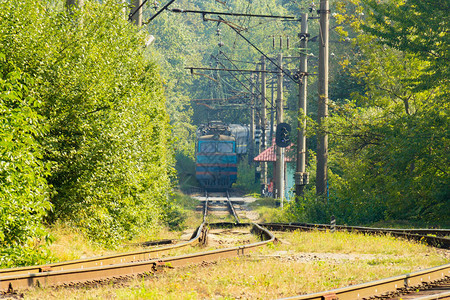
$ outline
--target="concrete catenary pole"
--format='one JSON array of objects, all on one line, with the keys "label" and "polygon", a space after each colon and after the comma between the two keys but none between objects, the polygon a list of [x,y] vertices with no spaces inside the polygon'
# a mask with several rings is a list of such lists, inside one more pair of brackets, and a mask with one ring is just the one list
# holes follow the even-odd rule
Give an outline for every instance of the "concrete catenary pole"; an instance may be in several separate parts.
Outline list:
[{"label": "concrete catenary pole", "polygon": [[[261,123],[260,121],[261,127],[261,133],[260,152],[263,152],[266,148],[266,122],[267,124],[266,117],[266,72],[265,74],[266,68],[265,59],[263,55],[261,58],[261,97],[261,108],[260,113]],[[267,186],[267,162],[261,162],[261,190],[265,190]]]},{"label": "concrete catenary pole", "polygon": [[142,5],[142,0],[132,0],[132,3],[131,14],[133,14],[132,18],[132,22],[136,25],[140,27],[142,24],[142,10],[141,3]]},{"label": "concrete catenary pole", "polygon": [[[260,134],[258,138],[256,129],[258,128],[260,129],[259,133],[261,133],[261,129],[260,106],[260,100],[258,95],[257,97],[258,90],[258,86],[260,79],[260,75],[259,68],[260,70],[260,65],[261,64],[257,63],[255,69],[256,73],[255,74],[256,78],[253,84],[255,85],[254,109],[255,115],[255,150],[253,159],[260,153],[261,141],[261,137]],[[255,182],[259,179],[261,178],[261,164],[258,162],[254,163],[256,162],[253,161],[255,168]]]},{"label": "concrete catenary pole", "polygon": [[274,77],[272,77],[271,82],[271,107],[270,115],[271,113],[270,120],[270,124],[269,141],[269,145],[270,145],[274,144],[272,143],[274,134],[274,118],[275,114],[274,109]]},{"label": "concrete catenary pole", "polygon": [[[276,175],[275,182],[276,194],[276,198],[280,198],[281,206],[283,206],[284,196],[284,148],[276,146]],[[283,122],[283,75],[282,70],[279,70],[277,78],[277,98],[276,100],[277,122],[275,123],[279,124]],[[279,54],[279,65],[281,69],[283,68],[282,63],[283,58],[282,54]]]},{"label": "concrete catenary pole", "polygon": [[326,196],[327,186],[327,170],[328,148],[328,136],[326,130],[326,119],[328,115],[328,69],[329,51],[328,47],[329,43],[329,4],[328,0],[321,0],[320,4],[319,49],[319,62],[318,101],[318,122],[319,128],[317,136],[317,160],[316,183],[316,194],[322,196]]},{"label": "concrete catenary pole", "polygon": [[301,15],[301,32],[299,36],[300,38],[300,75],[299,88],[298,111],[297,147],[297,155],[295,179],[295,188],[297,196],[302,196],[304,188],[307,182],[308,173],[305,173],[306,163],[306,124],[307,102],[307,76],[305,75],[307,72],[307,53],[308,31],[308,14],[305,13]]},{"label": "concrete catenary pole", "polygon": [[251,115],[250,136],[249,151],[248,158],[249,164],[253,165],[253,161],[255,150],[254,152],[255,138],[255,107],[254,86],[254,74],[252,74],[250,79],[251,85],[250,105]]}]

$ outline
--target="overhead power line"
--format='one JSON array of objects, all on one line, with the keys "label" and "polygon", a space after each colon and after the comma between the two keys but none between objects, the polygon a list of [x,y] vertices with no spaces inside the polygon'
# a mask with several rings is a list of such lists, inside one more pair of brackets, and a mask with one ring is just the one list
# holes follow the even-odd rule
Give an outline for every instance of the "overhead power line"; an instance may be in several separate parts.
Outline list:
[{"label": "overhead power line", "polygon": [[[298,80],[295,79],[282,68],[272,59],[264,53],[257,47],[252,43],[243,35],[235,28],[231,26],[228,26],[231,28],[240,36],[249,44],[261,54],[266,58],[274,65],[276,66],[278,70],[279,70],[293,81],[293,82],[298,83]],[[225,23],[226,24],[228,25],[229,24]]]},{"label": "overhead power line", "polygon": [[171,0],[162,8],[146,22],[143,23],[143,25],[147,25],[148,24],[154,19],[162,12],[168,8],[175,0]]},{"label": "overhead power line", "polygon": [[208,11],[194,10],[187,10],[178,8],[174,8],[169,10],[172,12],[179,13],[193,13],[202,14],[203,16],[210,15],[218,15],[239,16],[254,17],[267,18],[288,19],[295,19],[295,17],[291,16],[284,16],[264,15],[255,14],[241,13],[221,12]]},{"label": "overhead power line", "polygon": [[144,5],[148,0],[143,0],[141,4],[133,11],[129,14],[128,19],[128,21],[132,21],[133,18],[135,14],[137,14]]},{"label": "overhead power line", "polygon": [[264,70],[265,71],[259,70],[255,70],[237,69],[217,68],[198,67],[197,67],[186,67],[183,69],[187,69],[191,70],[191,75],[193,72],[193,70],[202,70],[219,71],[238,72],[258,73],[275,73],[273,74],[279,73],[278,71],[274,71]]}]

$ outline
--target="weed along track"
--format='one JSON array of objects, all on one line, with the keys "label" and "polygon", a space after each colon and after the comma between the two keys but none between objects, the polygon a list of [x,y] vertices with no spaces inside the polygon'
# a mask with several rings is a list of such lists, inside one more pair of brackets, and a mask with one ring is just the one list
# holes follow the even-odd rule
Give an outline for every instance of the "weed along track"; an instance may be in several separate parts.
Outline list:
[{"label": "weed along track", "polygon": [[[244,216],[244,198],[231,197],[226,194],[207,194],[199,199],[204,222],[193,232],[190,241],[148,250],[25,268],[0,270],[0,291],[5,294],[35,286],[68,286],[115,282],[137,276],[152,278],[152,274],[165,270],[182,267],[204,266],[209,275],[200,275],[197,281],[206,276],[209,280],[214,270],[218,265],[232,267],[232,272],[243,272],[242,277],[233,274],[235,278],[214,280],[223,284],[234,280],[242,290],[242,298],[262,297],[261,294],[255,295],[246,291],[246,287],[254,285],[260,290],[269,287],[274,289],[283,282],[288,281],[287,291],[275,292],[262,298],[315,299],[362,299],[380,295],[391,295],[396,292],[416,289],[420,286],[429,285],[447,280],[450,276],[450,264],[413,272],[380,280],[363,283],[359,280],[353,285],[336,289],[331,289],[324,285],[318,290],[328,290],[324,293],[306,294],[307,287],[298,287],[296,279],[303,277],[309,279],[314,272],[319,273],[327,265],[331,265],[334,275],[321,274],[330,278],[341,276],[333,264],[333,260],[342,265],[350,265],[354,261],[362,260],[363,255],[355,260],[337,255],[321,256],[311,249],[312,240],[324,239],[324,244],[340,235],[348,235],[348,232],[363,232],[371,245],[376,245],[381,235],[386,235],[424,241],[431,245],[449,249],[448,231],[393,230],[356,227],[337,226],[337,233],[330,233],[328,225],[312,224],[251,223]],[[375,265],[388,258],[365,253],[367,262],[364,266]],[[203,249],[194,248],[197,252],[172,255],[174,251],[190,248],[199,244]],[[294,269],[303,259],[313,262],[313,268]],[[249,264],[257,270],[255,274],[249,275],[235,264],[243,266]],[[217,271],[219,279],[228,271]],[[330,287],[348,285],[347,281],[342,284],[335,283]],[[277,244],[275,236],[273,230],[282,244]],[[366,278],[359,274],[354,280]],[[346,244],[353,245],[353,240],[347,240]],[[301,234],[313,234],[302,238]],[[280,269],[270,269],[278,265]],[[354,235],[344,238],[352,239]],[[349,268],[359,268],[353,265]]]}]

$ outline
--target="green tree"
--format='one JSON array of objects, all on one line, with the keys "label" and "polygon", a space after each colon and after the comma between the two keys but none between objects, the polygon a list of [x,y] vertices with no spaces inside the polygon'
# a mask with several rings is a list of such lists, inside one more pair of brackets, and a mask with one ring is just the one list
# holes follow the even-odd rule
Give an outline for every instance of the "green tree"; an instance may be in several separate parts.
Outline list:
[{"label": "green tree", "polygon": [[377,37],[381,43],[405,52],[417,54],[419,58],[425,61],[429,64],[422,74],[418,78],[410,79],[412,83],[421,89],[428,89],[444,85],[448,86],[450,75],[449,67],[448,67],[450,56],[448,31],[450,20],[448,13],[450,9],[450,3],[446,1],[420,0],[394,1],[388,1],[382,2],[371,0],[362,1],[370,8],[370,22],[363,27],[365,31]]},{"label": "green tree", "polygon": [[162,81],[157,67],[144,47],[145,34],[123,19],[121,7],[114,1],[108,1],[101,4],[95,1],[85,1],[84,11],[74,10],[69,14],[62,8],[46,1],[27,1],[2,1],[0,16],[2,20],[0,40],[1,49],[10,63],[17,65],[32,77],[34,82],[29,88],[31,94],[43,104],[34,109],[44,117],[48,131],[39,140],[43,153],[42,162],[52,165],[47,178],[53,189],[51,200],[55,206],[48,220],[63,219],[83,230],[96,241],[112,245],[125,238],[132,236],[140,227],[155,225],[163,219],[173,164],[169,120],[166,110]]},{"label": "green tree", "polygon": [[43,263],[48,255],[43,242],[47,240],[48,236],[42,225],[43,220],[52,206],[49,200],[49,188],[45,179],[48,169],[42,161],[42,150],[37,140],[48,131],[41,116],[36,112],[36,108],[41,106],[42,102],[30,95],[29,87],[33,85],[32,79],[18,68],[6,61],[4,54],[0,53],[0,153],[0,265],[7,266]]},{"label": "green tree", "polygon": [[[449,106],[446,96],[448,92],[448,80],[440,64],[446,55],[441,43],[446,43],[439,27],[446,20],[437,20],[426,12],[420,16],[403,11],[403,5],[412,5],[413,1],[387,1],[377,5],[370,1],[370,5],[376,13],[366,10],[367,19],[355,21],[355,16],[344,16],[342,20],[352,24],[355,30],[366,29],[353,40],[358,59],[347,66],[351,74],[365,89],[352,93],[352,101],[333,107],[333,116],[330,120],[333,129],[331,157],[333,170],[336,177],[331,188],[331,204],[344,220],[357,223],[368,223],[384,219],[406,219],[432,223],[448,224],[449,204],[448,148],[449,128]],[[423,43],[422,37],[415,39],[412,33],[429,20],[430,24],[437,22],[439,26],[430,26],[426,35],[430,39],[441,37],[440,42],[429,48],[431,52],[423,51],[424,47],[414,48],[413,43]],[[387,20],[395,15],[395,19],[382,24],[381,20]],[[381,10],[385,12],[385,17],[380,15]],[[409,33],[402,37],[405,32],[408,27]],[[407,47],[407,38],[412,40]],[[414,22],[420,20],[420,25]]]}]

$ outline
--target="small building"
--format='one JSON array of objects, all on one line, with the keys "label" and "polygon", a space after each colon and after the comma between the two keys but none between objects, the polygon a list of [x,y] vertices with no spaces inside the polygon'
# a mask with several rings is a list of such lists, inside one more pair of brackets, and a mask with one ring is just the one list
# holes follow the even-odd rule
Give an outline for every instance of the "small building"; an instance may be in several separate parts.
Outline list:
[{"label": "small building", "polygon": [[[284,176],[285,180],[284,179],[285,185],[285,200],[289,201],[294,199],[294,194],[295,184],[294,177],[296,165],[295,166],[293,143],[291,145],[285,148],[285,154],[284,158],[285,168],[284,167],[285,172]],[[254,162],[270,162],[274,164],[274,168],[275,170],[276,156],[276,145],[274,144],[262,152],[254,158]]]}]

